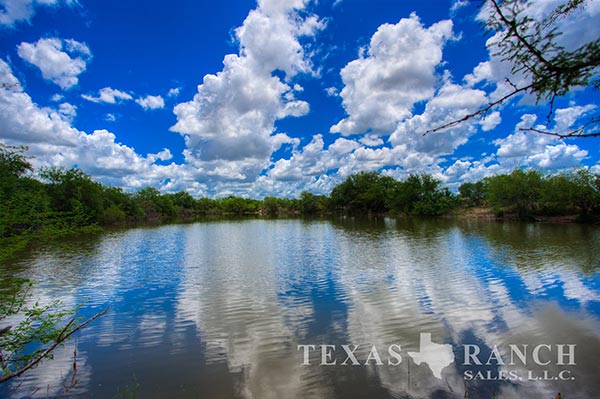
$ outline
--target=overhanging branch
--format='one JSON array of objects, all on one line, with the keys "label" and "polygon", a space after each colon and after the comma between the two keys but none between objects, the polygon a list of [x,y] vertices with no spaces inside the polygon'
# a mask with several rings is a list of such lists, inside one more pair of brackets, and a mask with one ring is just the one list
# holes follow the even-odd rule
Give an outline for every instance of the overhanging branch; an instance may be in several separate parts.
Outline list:
[{"label": "overhanging branch", "polygon": [[34,367],[50,354],[56,347],[65,341],[76,332],[80,330],[96,319],[107,313],[110,308],[110,306],[78,325],[72,330],[68,331],[71,326],[75,323],[75,319],[70,320],[61,331],[54,342],[45,350],[39,355],[33,359],[26,365],[16,371],[0,377],[0,384],[5,382],[13,378],[18,377],[28,370]]},{"label": "overhanging branch", "polygon": [[525,132],[531,132],[557,137],[561,139],[572,138],[600,137],[600,131],[590,132],[586,132],[586,129],[592,125],[600,123],[600,119],[596,118],[591,118],[587,123],[580,127],[564,133],[549,131],[531,127],[529,128],[521,128],[518,130]]},{"label": "overhanging branch", "polygon": [[[529,85],[521,88],[517,88],[508,94],[497,100],[488,104],[487,106],[473,113],[471,113],[461,118],[448,123],[433,129],[428,130],[423,134],[424,136],[430,133],[435,133],[439,131],[459,125],[469,120],[479,116],[487,114],[491,109],[503,103],[514,96],[530,89],[533,85]],[[513,84],[509,82],[509,84]]]}]

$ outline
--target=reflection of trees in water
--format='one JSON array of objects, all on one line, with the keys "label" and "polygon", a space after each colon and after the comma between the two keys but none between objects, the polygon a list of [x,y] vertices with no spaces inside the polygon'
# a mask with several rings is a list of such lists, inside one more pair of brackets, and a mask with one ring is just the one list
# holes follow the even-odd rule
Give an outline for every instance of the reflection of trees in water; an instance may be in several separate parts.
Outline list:
[{"label": "reflection of trees in water", "polygon": [[[66,252],[48,252],[34,256],[29,270],[39,267],[38,273],[49,274],[64,260],[72,278],[62,285],[50,275],[48,282],[61,288],[74,286],[82,296],[75,278],[99,292],[94,301],[115,300],[117,309],[100,320],[95,335],[80,344],[81,353],[86,355],[87,369],[95,370],[88,383],[92,393],[113,394],[97,385],[109,381],[124,385],[135,371],[145,398],[178,391],[182,385],[191,392],[213,397],[278,397],[463,398],[464,388],[460,368],[449,367],[443,371],[444,380],[436,380],[426,366],[417,366],[405,351],[417,351],[420,332],[430,332],[435,342],[462,345],[468,332],[485,347],[515,343],[571,343],[568,339],[587,348],[599,343],[598,330],[584,312],[569,312],[570,304],[583,302],[586,298],[566,296],[583,282],[579,266],[598,236],[590,226],[557,226],[442,219],[378,218],[338,218],[326,219],[230,221],[134,230],[107,235],[79,254],[75,246]],[[317,352],[314,366],[302,366],[302,353],[296,350],[296,344],[343,344],[375,344],[382,353],[391,344],[402,344],[403,362],[399,367],[320,367]],[[533,384],[531,397],[509,384],[497,386],[482,383],[480,394],[472,393],[470,397],[490,397],[496,387],[507,398],[539,397],[543,389]],[[599,356],[592,349],[581,358],[580,378],[587,383],[594,376],[591,360]],[[565,288],[561,292],[541,281],[548,273]],[[536,301],[555,302],[554,311],[541,312]],[[90,264],[85,275],[77,275],[75,263]],[[528,264],[527,257],[536,259],[536,265]]]},{"label": "reflection of trees in water", "polygon": [[600,268],[600,252],[596,249],[600,247],[600,228],[591,225],[567,224],[500,222],[461,220],[456,224],[467,237],[481,237],[490,245],[493,251],[491,256],[508,266],[515,266],[521,268],[540,270],[549,267],[557,267],[592,274]]},{"label": "reflection of trees in water", "polygon": [[[505,339],[519,332],[524,342],[542,343],[552,327],[551,319],[534,310],[536,301],[542,299],[555,304],[556,322],[573,330],[571,337],[575,342],[598,343],[597,328],[584,328],[576,322],[577,318],[593,318],[586,311],[585,305],[599,296],[594,289],[586,287],[578,272],[585,269],[585,256],[590,254],[589,246],[596,236],[591,226],[564,226],[460,220],[427,220],[398,218],[389,220],[355,219],[333,223],[342,234],[337,239],[342,256],[339,274],[348,297],[348,332],[352,342],[373,342],[382,347],[401,340],[404,351],[412,345],[410,339],[423,331],[434,332],[439,342],[453,342],[458,346],[462,344],[464,334],[469,331],[484,346],[506,343]],[[520,387],[510,383],[472,382],[471,397],[487,398],[499,393],[508,398],[537,397],[544,391],[554,397],[560,389],[558,384],[533,382]],[[417,374],[421,368],[413,367],[413,379],[422,388],[410,387],[418,397],[462,397],[462,376],[459,370],[446,369],[442,386],[427,373]],[[382,385],[400,397],[410,391],[406,378],[408,362],[414,366],[410,358],[405,357],[404,369],[380,367],[373,370]],[[588,380],[594,376],[590,369],[579,368]],[[583,397],[576,386],[569,388],[575,397]],[[566,251],[560,251],[573,239],[573,246]],[[582,313],[568,314],[566,309],[582,310]],[[562,343],[553,334],[551,342]],[[535,260],[536,268],[526,263]],[[517,258],[522,264],[514,263]]]}]

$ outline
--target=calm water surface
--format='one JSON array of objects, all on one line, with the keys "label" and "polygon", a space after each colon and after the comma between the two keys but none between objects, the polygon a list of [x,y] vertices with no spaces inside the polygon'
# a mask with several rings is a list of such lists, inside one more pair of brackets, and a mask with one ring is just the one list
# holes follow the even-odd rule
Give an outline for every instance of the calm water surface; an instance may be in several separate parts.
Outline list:
[{"label": "calm water surface", "polygon": [[[113,398],[138,385],[137,398],[464,398],[466,389],[469,398],[554,398],[559,391],[565,399],[600,397],[600,274],[600,228],[591,226],[454,221],[360,220],[350,218],[327,221],[283,220],[222,221],[119,231],[92,238],[86,237],[32,250],[10,264],[0,265],[1,276],[21,276],[37,280],[34,296],[46,300],[58,298],[71,307],[84,301],[83,314],[91,315],[110,304],[110,312],[93,323],[46,362],[13,385],[0,388],[1,398],[43,397]],[[465,364],[465,344],[478,349],[483,363],[496,351],[506,364]],[[65,393],[64,384],[71,380],[73,349],[77,348],[77,383]],[[322,365],[321,345],[337,345],[326,360],[338,362],[336,366]],[[525,352],[525,359],[509,365],[511,343]],[[574,345],[573,359],[557,358],[558,345]],[[354,354],[360,365],[351,365],[341,345],[358,346]],[[423,333],[430,335],[434,344],[432,354],[419,345]],[[399,364],[388,365],[391,344],[402,358]],[[448,347],[455,361],[434,366]],[[298,345],[315,345],[306,358]],[[532,350],[542,346],[536,363]],[[420,352],[427,361],[420,363],[418,355],[408,352]],[[382,365],[374,358],[373,347],[382,360]],[[512,378],[497,378],[512,371]],[[432,371],[439,366],[441,379]]]}]

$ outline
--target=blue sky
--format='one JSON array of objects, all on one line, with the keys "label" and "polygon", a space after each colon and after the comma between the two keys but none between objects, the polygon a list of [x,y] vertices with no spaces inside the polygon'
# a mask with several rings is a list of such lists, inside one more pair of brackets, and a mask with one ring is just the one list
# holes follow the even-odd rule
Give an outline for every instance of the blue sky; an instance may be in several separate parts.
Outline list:
[{"label": "blue sky", "polygon": [[[580,165],[600,172],[599,139],[564,139],[518,131],[522,127],[536,127],[562,132],[597,111],[598,91],[580,89],[559,101],[549,124],[546,106],[536,106],[530,98],[520,98],[492,112],[483,120],[474,120],[447,131],[423,136],[424,132],[493,101],[507,91],[506,77],[517,83],[524,77],[510,75],[510,66],[490,54],[485,43],[491,38],[481,29],[486,7],[479,2],[443,1],[342,0],[180,1],[165,2],[46,0],[0,0],[0,142],[29,146],[35,165],[77,166],[103,182],[132,191],[150,185],[167,192],[186,190],[196,196],[222,196],[232,194],[260,198],[266,195],[296,196],[302,189],[324,194],[350,174],[362,170],[380,170],[399,179],[420,171],[433,174],[450,186],[525,166],[552,172]],[[600,36],[600,2],[594,1],[561,23],[561,43],[569,49]],[[561,1],[533,1],[527,12],[534,17],[544,16]]]}]

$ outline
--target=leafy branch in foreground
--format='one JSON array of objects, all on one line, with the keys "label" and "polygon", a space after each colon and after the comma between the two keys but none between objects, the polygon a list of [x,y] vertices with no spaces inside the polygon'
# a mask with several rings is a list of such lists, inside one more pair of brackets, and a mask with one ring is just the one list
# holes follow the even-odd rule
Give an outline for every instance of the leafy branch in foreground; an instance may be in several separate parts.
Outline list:
[{"label": "leafy branch in foreground", "polygon": [[[108,307],[87,320],[75,316],[77,310],[63,310],[60,301],[54,301],[46,305],[40,305],[38,301],[32,305],[28,305],[32,284],[29,280],[12,278],[3,281],[0,285],[0,325],[4,325],[0,329],[0,384],[19,376],[36,366],[45,359],[52,358],[53,351],[67,340],[75,333],[106,313],[109,309]],[[39,348],[32,351],[32,346]],[[14,321],[15,325],[9,325]]]},{"label": "leafy branch in foreground", "polygon": [[[537,105],[543,101],[548,101],[549,111],[547,116],[548,124],[554,112],[554,106],[557,98],[567,95],[573,88],[591,86],[597,90],[600,84],[598,73],[600,62],[600,38],[588,42],[573,50],[568,50],[557,42],[557,38],[562,34],[557,23],[579,9],[585,7],[586,0],[569,0],[555,8],[548,16],[541,20],[537,20],[529,16],[526,11],[530,1],[516,0],[489,0],[492,13],[485,25],[488,31],[497,33],[499,38],[488,45],[501,60],[512,64],[511,73],[524,79],[525,83],[519,87],[506,78],[506,83],[513,89],[501,98],[488,104],[477,111],[426,132],[425,134],[436,132],[459,125],[467,121],[480,116],[485,117],[491,109],[507,102],[519,94],[529,93],[536,98]],[[600,136],[600,131],[594,128],[600,123],[600,118],[590,117],[588,121],[568,132],[558,132],[536,128],[521,128],[521,130],[564,138],[579,137],[593,137]]]}]

